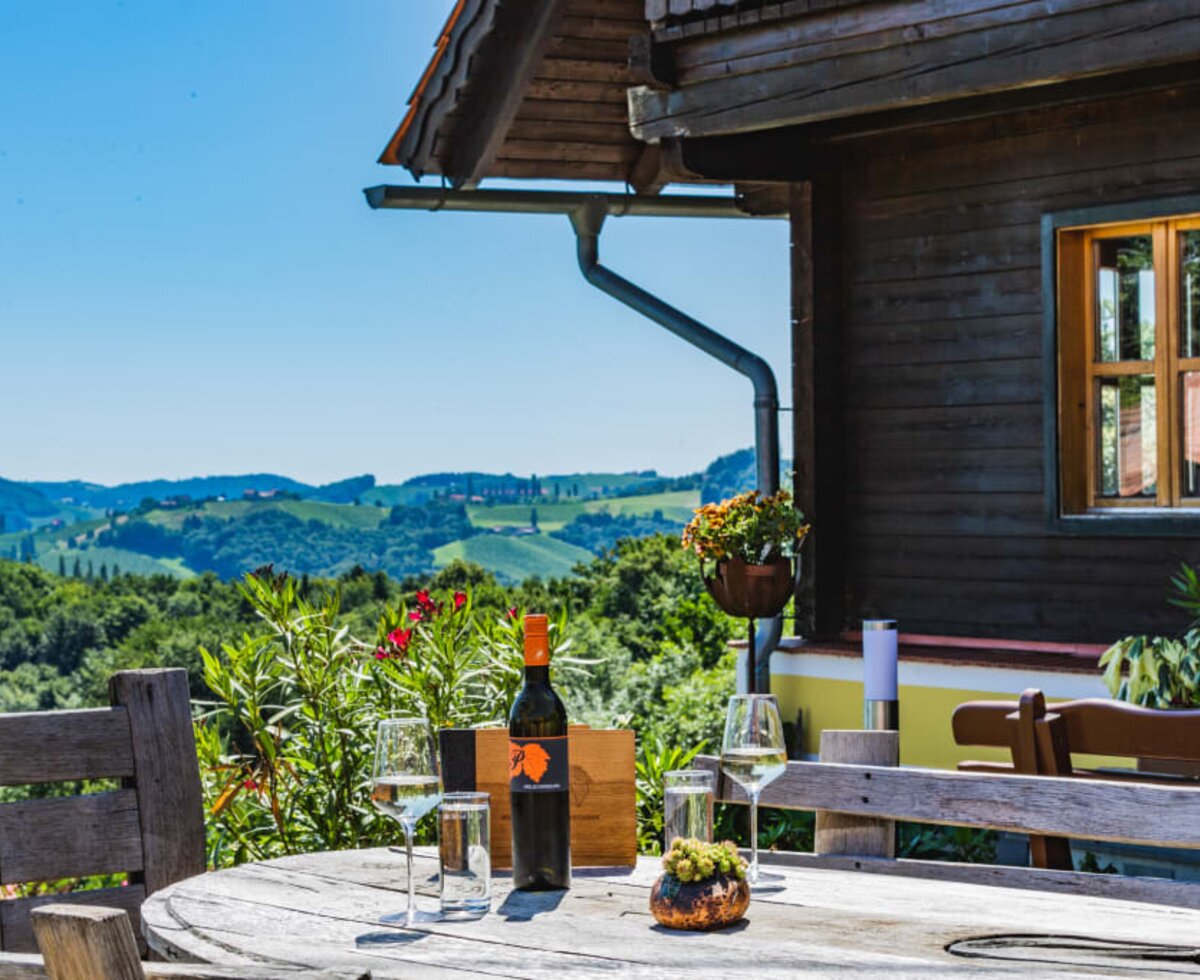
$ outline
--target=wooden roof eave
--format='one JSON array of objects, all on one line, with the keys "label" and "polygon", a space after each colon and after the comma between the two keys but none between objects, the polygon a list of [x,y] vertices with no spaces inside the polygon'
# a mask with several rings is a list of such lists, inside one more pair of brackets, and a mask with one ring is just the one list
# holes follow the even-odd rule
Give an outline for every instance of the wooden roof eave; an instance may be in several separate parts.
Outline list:
[{"label": "wooden roof eave", "polygon": [[435,53],[409,99],[407,113],[380,156],[378,163],[405,166],[417,180],[426,173],[441,171],[440,164],[433,152],[436,138],[449,113],[456,107],[467,80],[472,58],[494,26],[499,0],[458,0],[435,46]]},{"label": "wooden roof eave", "polygon": [[[890,0],[884,3],[840,5],[821,12],[747,25],[733,22],[727,30],[696,35],[670,30],[655,32],[650,53],[670,87],[639,86],[630,90],[630,127],[641,141],[730,135],[817,123],[1005,93],[1034,92],[1081,79],[1134,72],[1194,60],[1200,53],[1200,6],[1193,0],[1059,0],[1048,14],[1041,4],[1011,4],[1003,0],[962,0],[953,15],[939,14],[929,0]],[[912,22],[921,10],[925,20]]]},{"label": "wooden roof eave", "polygon": [[415,177],[439,173],[457,188],[472,187],[485,177],[622,181],[631,183],[642,193],[653,193],[667,178],[657,147],[640,145],[628,130],[627,89],[632,83],[628,41],[646,31],[641,0],[460,0],[437,42],[435,54],[410,100],[408,112],[379,162],[406,166]]}]

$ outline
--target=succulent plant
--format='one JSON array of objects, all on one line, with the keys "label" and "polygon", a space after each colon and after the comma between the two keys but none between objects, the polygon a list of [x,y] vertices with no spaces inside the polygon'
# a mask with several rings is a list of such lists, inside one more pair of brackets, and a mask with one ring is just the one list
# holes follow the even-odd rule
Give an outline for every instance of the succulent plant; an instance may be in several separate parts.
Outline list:
[{"label": "succulent plant", "polygon": [[663,858],[663,868],[682,883],[701,882],[720,874],[726,874],[738,880],[744,879],[746,862],[738,853],[736,845],[730,841],[718,843],[706,843],[694,838],[688,839],[674,838],[668,851]]}]

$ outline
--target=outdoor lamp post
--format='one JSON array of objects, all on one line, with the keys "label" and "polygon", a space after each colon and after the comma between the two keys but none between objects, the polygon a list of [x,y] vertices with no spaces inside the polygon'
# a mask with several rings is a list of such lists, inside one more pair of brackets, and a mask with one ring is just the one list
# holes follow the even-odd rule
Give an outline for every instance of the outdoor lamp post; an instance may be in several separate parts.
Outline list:
[{"label": "outdoor lamp post", "polygon": [[898,677],[898,637],[896,621],[889,619],[863,620],[862,633],[864,672],[864,730],[899,730]]}]

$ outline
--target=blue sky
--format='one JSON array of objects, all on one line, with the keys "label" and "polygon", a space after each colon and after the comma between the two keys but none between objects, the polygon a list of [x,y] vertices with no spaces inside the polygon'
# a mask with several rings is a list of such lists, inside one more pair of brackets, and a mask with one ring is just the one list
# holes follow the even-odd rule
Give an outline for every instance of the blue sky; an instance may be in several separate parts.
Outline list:
[{"label": "blue sky", "polygon": [[[371,184],[410,182],[407,172],[375,163],[428,56],[451,0],[357,0],[351,3],[146,0],[3,0],[0,4],[0,476],[18,479],[88,478],[99,482],[271,470],[317,482],[373,471],[385,483],[433,470],[472,469],[549,473],[581,469],[688,471],[753,440],[749,383],[592,289],[578,274],[566,218],[370,212],[359,192]],[[609,222],[602,243],[603,261],[770,359],[790,404],[786,223],[625,219]]]}]

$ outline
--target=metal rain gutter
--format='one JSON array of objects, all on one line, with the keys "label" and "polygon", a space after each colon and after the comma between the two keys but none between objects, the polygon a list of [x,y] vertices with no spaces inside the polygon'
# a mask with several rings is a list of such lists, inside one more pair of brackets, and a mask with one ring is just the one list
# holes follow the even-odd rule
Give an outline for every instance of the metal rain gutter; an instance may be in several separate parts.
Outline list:
[{"label": "metal rain gutter", "polygon": [[[363,190],[372,209],[558,214],[569,217],[577,239],[577,255],[582,274],[592,285],[747,377],[754,389],[756,472],[757,489],[768,495],[779,489],[779,440],[777,383],[768,362],[599,263],[599,236],[606,217],[639,216],[729,218],[782,217],[786,215],[751,215],[739,208],[734,198],[696,195],[641,196],[617,194],[521,190],[484,190],[462,191],[442,188],[383,185]],[[769,690],[769,658],[782,636],[782,616],[761,621],[752,644],[757,653],[755,690]]]}]

